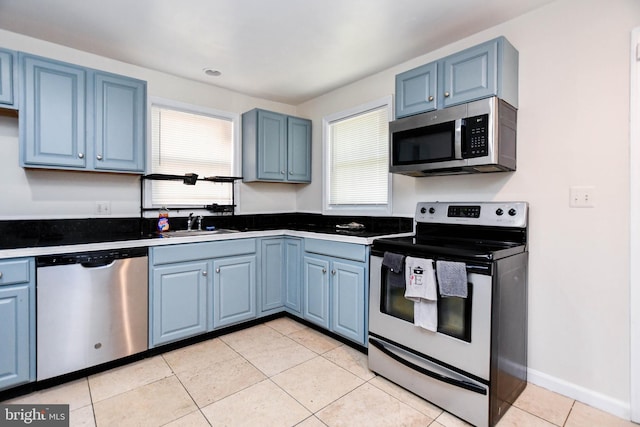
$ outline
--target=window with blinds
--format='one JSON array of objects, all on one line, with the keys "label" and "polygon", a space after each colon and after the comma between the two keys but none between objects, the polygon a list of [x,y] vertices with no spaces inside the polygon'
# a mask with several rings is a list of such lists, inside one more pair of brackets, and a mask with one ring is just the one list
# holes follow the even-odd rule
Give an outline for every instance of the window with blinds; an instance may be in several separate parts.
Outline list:
[{"label": "window with blinds", "polygon": [[325,119],[326,168],[327,180],[325,210],[365,209],[389,212],[390,189],[388,167],[388,126],[390,115],[390,100],[386,98],[375,103],[366,105],[343,113],[339,113]]},{"label": "window with blinds", "polygon": [[[151,110],[152,158],[151,173],[179,175],[194,173],[200,177],[221,176],[233,176],[234,121],[232,117],[224,117],[183,110],[161,105],[152,105]],[[180,181],[151,181],[151,202],[153,206],[203,206],[214,203],[221,204],[232,204],[232,185],[208,182],[199,182],[195,185],[185,185]]]}]

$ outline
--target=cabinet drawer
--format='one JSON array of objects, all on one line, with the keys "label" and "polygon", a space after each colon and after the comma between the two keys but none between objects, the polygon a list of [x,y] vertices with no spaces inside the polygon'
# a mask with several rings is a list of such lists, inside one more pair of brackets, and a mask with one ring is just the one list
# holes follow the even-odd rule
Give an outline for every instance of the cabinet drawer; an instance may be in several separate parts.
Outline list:
[{"label": "cabinet drawer", "polygon": [[307,252],[331,256],[332,257],[347,259],[364,262],[366,261],[366,246],[362,244],[338,242],[329,240],[313,239],[305,239],[305,251]]},{"label": "cabinet drawer", "polygon": [[17,260],[0,261],[0,286],[29,282],[30,280],[30,264],[28,259],[19,259]]},{"label": "cabinet drawer", "polygon": [[198,243],[190,243],[166,246],[153,248],[152,255],[153,265],[204,259],[216,258],[255,253],[256,251],[256,239],[235,239],[219,241]]}]

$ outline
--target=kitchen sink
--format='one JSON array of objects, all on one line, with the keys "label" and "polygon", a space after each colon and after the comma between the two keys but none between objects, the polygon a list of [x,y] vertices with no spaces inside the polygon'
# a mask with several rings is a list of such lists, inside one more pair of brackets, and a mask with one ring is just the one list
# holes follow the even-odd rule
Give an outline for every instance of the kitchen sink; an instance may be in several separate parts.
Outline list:
[{"label": "kitchen sink", "polygon": [[173,230],[161,233],[162,237],[184,237],[189,236],[212,235],[221,234],[236,233],[240,231],[229,229],[217,229],[215,230]]}]

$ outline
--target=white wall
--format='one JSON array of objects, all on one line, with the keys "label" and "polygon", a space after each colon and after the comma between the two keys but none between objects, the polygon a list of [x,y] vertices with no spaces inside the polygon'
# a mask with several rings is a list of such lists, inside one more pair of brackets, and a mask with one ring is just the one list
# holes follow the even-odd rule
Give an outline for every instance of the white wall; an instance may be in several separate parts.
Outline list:
[{"label": "white wall", "polygon": [[[631,30],[640,24],[640,3],[636,0],[560,0],[543,8],[298,106],[298,114],[314,118],[314,183],[298,192],[298,207],[321,211],[321,148],[320,121],[323,116],[393,93],[395,74],[500,35],[505,35],[520,52],[518,131],[518,170],[514,173],[423,178],[394,176],[393,197],[394,215],[412,215],[415,202],[433,200],[523,200],[530,203],[529,340],[530,380],[622,416],[629,417],[629,165],[629,59]],[[569,186],[595,186],[596,206],[590,209],[569,208]]]},{"label": "white wall", "polygon": [[[0,115],[0,183],[0,219],[33,218],[80,218],[95,217],[95,201],[110,201],[113,217],[139,216],[139,180],[137,176],[105,173],[88,173],[23,169],[19,167],[18,140],[18,118]],[[81,65],[139,78],[148,81],[148,96],[159,97],[230,112],[240,113],[259,107],[290,114],[295,113],[295,107],[288,105],[251,97],[208,85],[101,57],[6,31],[0,29],[0,46],[18,51],[22,51]],[[296,211],[296,186],[281,184],[241,184],[239,186],[239,213],[251,213],[269,211]]]}]

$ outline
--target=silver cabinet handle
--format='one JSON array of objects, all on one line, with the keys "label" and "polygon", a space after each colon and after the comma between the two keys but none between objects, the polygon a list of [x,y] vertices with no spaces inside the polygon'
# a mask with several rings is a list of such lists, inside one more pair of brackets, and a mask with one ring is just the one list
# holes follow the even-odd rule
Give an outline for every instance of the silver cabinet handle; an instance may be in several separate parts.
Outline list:
[{"label": "silver cabinet handle", "polygon": [[326,268],[323,268],[322,270],[323,274],[327,272]]},{"label": "silver cabinet handle", "polygon": [[445,97],[449,97],[450,95],[450,93],[449,92],[445,92],[444,95]]},{"label": "silver cabinet handle", "polygon": [[3,274],[0,270],[0,280],[2,278]]},{"label": "silver cabinet handle", "polygon": [[207,271],[203,271],[202,274],[203,276],[207,276],[208,274],[208,272]]},{"label": "silver cabinet handle", "polygon": [[216,273],[220,273],[220,268],[216,268]]},{"label": "silver cabinet handle", "polygon": [[336,274],[336,270],[335,269],[331,271],[331,274],[334,275]]},{"label": "silver cabinet handle", "polygon": [[434,97],[433,96],[429,96],[428,99],[428,101],[433,101]]},{"label": "silver cabinet handle", "polygon": [[78,153],[78,158],[83,159],[84,157],[84,153]]},{"label": "silver cabinet handle", "polygon": [[281,174],[283,174],[284,176],[285,172],[284,170],[283,170],[281,170]]},{"label": "silver cabinet handle", "polygon": [[103,156],[99,154],[98,156],[97,154],[97,160],[101,161],[103,158]]}]

